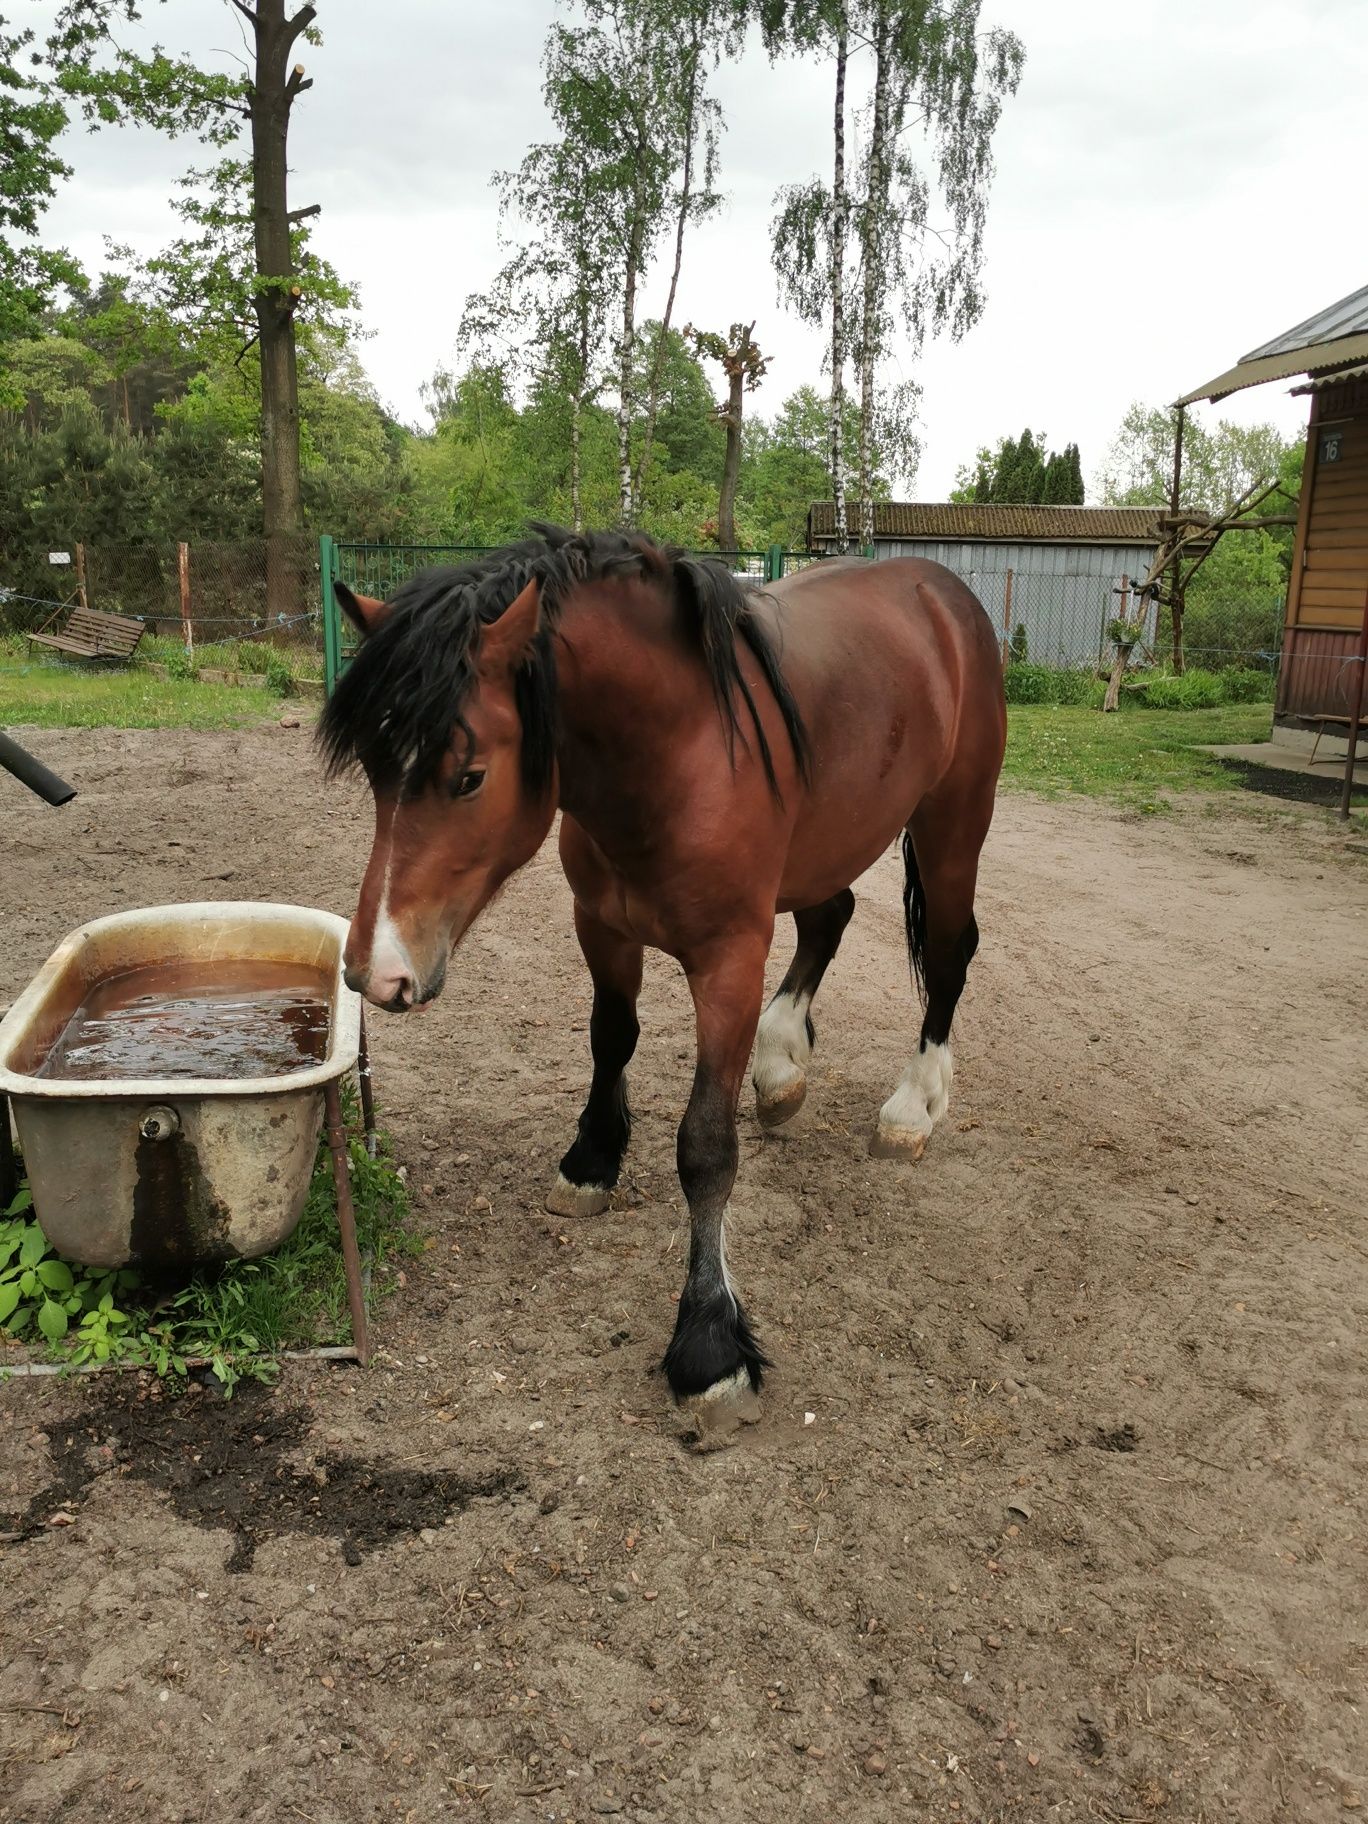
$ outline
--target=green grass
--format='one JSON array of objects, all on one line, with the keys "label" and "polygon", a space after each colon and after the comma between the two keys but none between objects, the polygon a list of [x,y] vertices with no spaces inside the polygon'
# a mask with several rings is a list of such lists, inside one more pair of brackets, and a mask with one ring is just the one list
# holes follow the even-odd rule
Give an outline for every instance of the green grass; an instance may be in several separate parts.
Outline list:
[{"label": "green grass", "polygon": [[218,729],[241,727],[280,713],[280,696],[265,687],[238,687],[177,678],[164,679],[140,668],[99,671],[73,664],[26,663],[0,651],[0,726],[160,728],[164,727]]},{"label": "green grass", "polygon": [[1269,739],[1272,709],[1267,704],[1240,704],[1175,713],[1171,710],[1127,707],[1111,716],[1083,706],[1015,705],[1008,712],[1008,743],[1003,775],[1004,785],[1052,796],[1073,793],[1103,797],[1147,810],[1166,810],[1168,794],[1240,790],[1240,776],[1198,749],[1204,744],[1243,744]]}]

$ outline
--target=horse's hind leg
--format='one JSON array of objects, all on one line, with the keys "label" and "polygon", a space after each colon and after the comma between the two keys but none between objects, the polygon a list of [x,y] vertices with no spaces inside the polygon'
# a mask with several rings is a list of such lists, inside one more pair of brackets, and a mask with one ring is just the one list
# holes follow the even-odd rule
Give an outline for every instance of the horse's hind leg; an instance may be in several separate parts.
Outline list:
[{"label": "horse's hind leg", "polygon": [[641,944],[618,935],[575,906],[576,931],[593,979],[594,995],[590,1026],[593,1072],[588,1099],[579,1120],[577,1138],[563,1158],[555,1184],[547,1198],[546,1209],[561,1216],[591,1216],[605,1209],[617,1182],[631,1127],[624,1072],[634,1052],[639,1034],[636,1005],[642,979],[643,951]]},{"label": "horse's hind leg", "polygon": [[880,1114],[870,1149],[875,1156],[915,1160],[921,1157],[934,1125],[946,1112],[953,1075],[949,1033],[979,936],[973,910],[979,857],[992,815],[992,781],[985,794],[940,792],[922,802],[908,824],[903,845],[906,875],[905,900],[908,943],[914,971],[924,988],[926,1003],[918,1050]]},{"label": "horse's hind leg", "polygon": [[794,913],[798,936],[797,948],[782,983],[759,1021],[752,1074],[758,1117],[763,1126],[775,1127],[789,1120],[802,1107],[806,1092],[806,1070],[816,1036],[809,1008],[855,908],[854,894],[847,887],[822,903]]}]

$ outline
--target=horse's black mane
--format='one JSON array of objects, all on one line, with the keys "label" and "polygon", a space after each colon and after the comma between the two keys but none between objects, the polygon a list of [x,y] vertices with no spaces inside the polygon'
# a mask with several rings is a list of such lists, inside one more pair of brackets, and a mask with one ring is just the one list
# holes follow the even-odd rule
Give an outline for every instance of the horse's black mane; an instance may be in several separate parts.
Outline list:
[{"label": "horse's black mane", "polygon": [[693,558],[635,533],[577,533],[537,523],[535,536],[459,566],[434,566],[414,574],[390,597],[390,613],[346,669],[324,711],[317,736],[332,775],[360,764],[380,790],[402,784],[414,790],[431,778],[458,730],[472,740],[463,712],[476,674],[481,629],[498,618],[532,579],[538,581],[543,625],[531,656],[516,677],[516,698],[523,731],[521,756],[524,785],[535,794],[545,793],[551,779],[555,745],[556,672],[551,636],[567,595],[579,584],[616,577],[657,577],[688,608],[730,746],[742,731],[737,702],[744,703],[771,789],[779,792],[773,759],[750,688],[738,666],[737,637],[752,651],[779,706],[802,775],[808,775],[809,748],[801,716],[785,681],[774,645],[752,610],[750,593],[718,560]]}]

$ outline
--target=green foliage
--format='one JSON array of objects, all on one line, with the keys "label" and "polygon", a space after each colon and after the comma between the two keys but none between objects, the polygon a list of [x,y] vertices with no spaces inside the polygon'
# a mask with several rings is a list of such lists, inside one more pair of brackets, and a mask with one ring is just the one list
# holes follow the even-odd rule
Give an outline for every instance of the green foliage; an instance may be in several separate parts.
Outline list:
[{"label": "green foliage", "polygon": [[53,1253],[32,1213],[32,1197],[25,1184],[0,1221],[0,1331],[17,1338],[37,1332],[53,1349],[71,1335],[71,1348],[85,1351],[98,1360],[116,1359],[122,1354],[121,1335],[127,1321],[118,1321],[114,1300],[138,1283],[136,1273],[71,1266]]},{"label": "green foliage", "polygon": [[1053,668],[1023,660],[1009,665],[1004,675],[1004,686],[1008,704],[1088,705],[1100,708],[1105,687],[1092,672],[1075,669]]},{"label": "green foliage", "polygon": [[1001,438],[995,450],[980,447],[974,465],[960,467],[950,499],[962,503],[1084,504],[1084,489],[1078,445],[1069,442],[1061,452],[1048,452],[1044,437],[1027,428],[1019,439]]},{"label": "green foliage", "polygon": [[[1259,480],[1278,478],[1281,490],[1260,511],[1281,513],[1294,508],[1300,487],[1302,440],[1287,441],[1272,424],[1244,426],[1223,418],[1210,427],[1198,411],[1190,409],[1185,418],[1182,487],[1182,505],[1217,515],[1227,510]],[[1176,414],[1165,407],[1148,408],[1138,402],[1131,405],[1106,456],[1101,473],[1101,500],[1108,505],[1167,504],[1170,498]]]},{"label": "green foliage", "polygon": [[1029,657],[1027,631],[1024,623],[1018,622],[1009,642],[1009,662],[1014,665],[1021,665],[1026,663]]},{"label": "green foliage", "polygon": [[[65,250],[43,247],[36,238],[59,179],[71,174],[55,147],[67,123],[67,112],[53,84],[33,69],[32,30],[12,32],[0,15],[0,233],[0,349],[33,333],[61,288],[75,289],[83,282],[80,267]],[[4,363],[0,363],[0,406],[13,403]]]},{"label": "green foliage", "polygon": [[1272,672],[1241,668],[1230,668],[1217,671],[1193,668],[1180,675],[1158,674],[1147,680],[1143,695],[1146,707],[1154,709],[1189,710],[1214,708],[1222,705],[1273,702],[1276,678]]},{"label": "green foliage", "polygon": [[[204,1361],[227,1392],[243,1377],[269,1378],[282,1351],[341,1340],[347,1325],[346,1285],[338,1238],[330,1154],[321,1141],[304,1212],[294,1234],[268,1257],[198,1272],[168,1299],[131,1269],[107,1271],[67,1263],[53,1252],[32,1212],[31,1194],[25,1184],[0,1225],[0,1336],[43,1346],[48,1358],[74,1366],[117,1362],[146,1367],[162,1375],[184,1375],[192,1362]],[[392,1289],[391,1259],[418,1249],[410,1234],[408,1197],[384,1145],[374,1161],[358,1140],[350,1148],[352,1190],[359,1246],[372,1264],[372,1301]]]}]

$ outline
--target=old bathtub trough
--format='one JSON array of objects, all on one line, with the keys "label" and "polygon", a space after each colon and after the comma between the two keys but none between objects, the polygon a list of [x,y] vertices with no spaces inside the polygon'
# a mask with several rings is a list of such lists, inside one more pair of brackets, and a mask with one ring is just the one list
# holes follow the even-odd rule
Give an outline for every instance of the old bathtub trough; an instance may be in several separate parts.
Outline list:
[{"label": "old bathtub trough", "polygon": [[8,1152],[10,1101],[39,1221],[50,1243],[67,1258],[88,1265],[174,1272],[269,1252],[291,1235],[304,1208],[324,1118],[331,1150],[356,1356],[365,1361],[368,1351],[339,1082],[359,1062],[368,1140],[373,1119],[360,999],[342,981],[346,921],[320,910],[257,902],[209,902],[141,909],[94,920],[65,938],[0,1023],[0,1152]]}]

